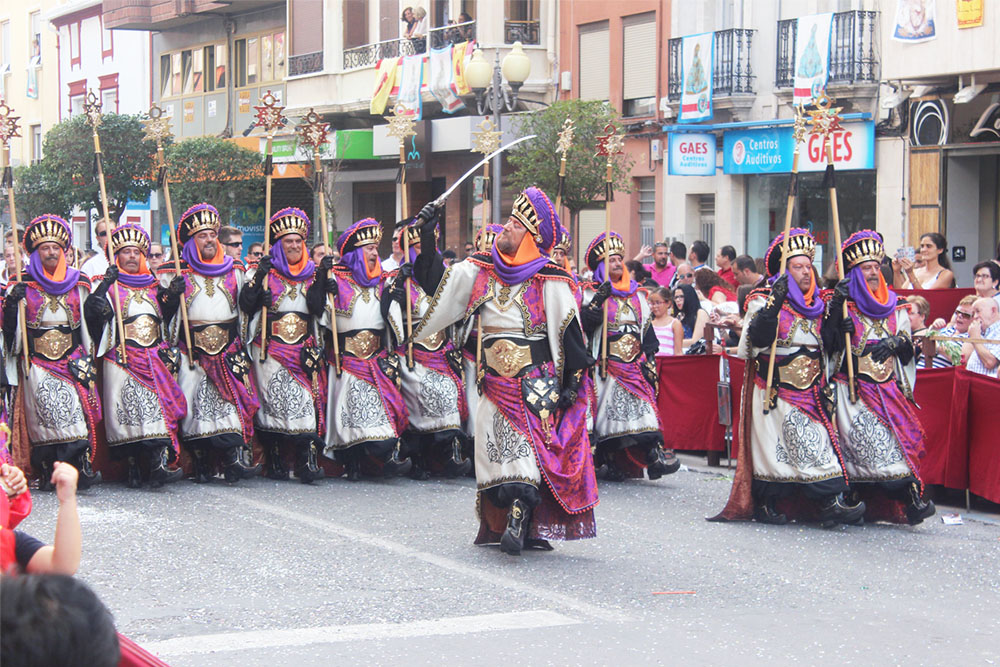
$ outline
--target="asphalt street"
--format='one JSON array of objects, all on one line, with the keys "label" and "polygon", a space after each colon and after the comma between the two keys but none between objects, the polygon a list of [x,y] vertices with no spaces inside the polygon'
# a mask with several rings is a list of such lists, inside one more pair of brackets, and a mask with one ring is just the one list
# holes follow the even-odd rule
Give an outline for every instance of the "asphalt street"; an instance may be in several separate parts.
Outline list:
[{"label": "asphalt street", "polygon": [[[517,558],[471,544],[476,532],[473,480],[322,481],[313,486],[260,479],[230,487],[220,479],[207,486],[184,480],[161,490],[128,490],[121,484],[106,484],[79,495],[84,547],[79,576],[93,587],[114,614],[119,630],[173,665],[437,665],[448,664],[575,665],[709,664],[912,665],[939,664],[986,665],[1000,663],[1000,515],[966,515],[963,525],[943,525],[939,515],[917,527],[878,524],[824,530],[812,525],[717,524],[704,521],[723,507],[730,488],[726,469],[699,467],[658,480],[601,484],[597,539],[557,544],[554,553],[531,552]],[[44,541],[52,540],[56,503],[54,495],[35,492],[35,510],[21,527]]]}]

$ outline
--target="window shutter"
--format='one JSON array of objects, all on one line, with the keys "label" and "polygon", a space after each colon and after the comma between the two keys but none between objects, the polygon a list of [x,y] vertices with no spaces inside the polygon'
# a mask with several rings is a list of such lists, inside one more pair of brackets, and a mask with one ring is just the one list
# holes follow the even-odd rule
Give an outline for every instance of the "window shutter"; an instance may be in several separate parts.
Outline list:
[{"label": "window shutter", "polygon": [[585,100],[609,100],[610,59],[609,46],[609,32],[607,23],[601,23],[594,27],[586,26],[581,26],[579,36],[580,55],[579,59],[580,99]]},{"label": "window shutter", "polygon": [[623,26],[623,100],[656,97],[656,29],[655,14],[650,13],[627,18]]}]

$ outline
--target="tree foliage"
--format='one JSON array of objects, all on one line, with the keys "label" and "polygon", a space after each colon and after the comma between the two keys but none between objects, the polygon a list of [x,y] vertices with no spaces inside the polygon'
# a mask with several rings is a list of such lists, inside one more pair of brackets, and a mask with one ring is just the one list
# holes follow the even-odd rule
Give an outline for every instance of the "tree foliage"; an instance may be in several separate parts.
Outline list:
[{"label": "tree foliage", "polygon": [[[567,117],[575,123],[573,144],[567,155],[566,176],[562,203],[574,214],[605,199],[606,162],[604,158],[595,158],[597,137],[606,133],[605,126],[612,122],[618,131],[622,132],[618,113],[602,101],[559,100],[546,109],[524,115],[520,118],[519,131],[522,135],[537,135],[535,139],[524,142],[513,149],[508,158],[514,171],[510,178],[513,187],[519,190],[532,185],[539,187],[555,201],[561,155],[556,150],[560,132]],[[613,171],[613,183],[616,192],[628,192],[632,160],[625,154],[616,161]]]},{"label": "tree foliage", "polygon": [[[101,146],[110,217],[113,225],[117,223],[129,200],[144,201],[148,199],[153,184],[152,179],[155,162],[155,144],[144,139],[144,129],[138,115],[108,113],[103,116],[98,131]],[[45,136],[43,163],[55,189],[65,194],[72,204],[87,210],[96,209],[98,218],[103,216],[100,188],[95,170],[94,146],[92,130],[85,115],[79,114],[54,126]]]},{"label": "tree foliage", "polygon": [[[57,178],[49,164],[43,160],[34,164],[14,168],[15,204],[20,229],[37,216],[48,213],[58,215],[68,219],[75,204],[69,193],[59,187]],[[1,205],[5,213],[8,202],[5,196]]]},{"label": "tree foliage", "polygon": [[264,180],[262,160],[258,152],[244,148],[231,141],[215,137],[197,137],[178,142],[168,147],[166,153],[170,191],[175,218],[192,205],[202,202],[210,203],[219,210],[223,224],[228,224],[237,209],[262,205],[262,188]]}]

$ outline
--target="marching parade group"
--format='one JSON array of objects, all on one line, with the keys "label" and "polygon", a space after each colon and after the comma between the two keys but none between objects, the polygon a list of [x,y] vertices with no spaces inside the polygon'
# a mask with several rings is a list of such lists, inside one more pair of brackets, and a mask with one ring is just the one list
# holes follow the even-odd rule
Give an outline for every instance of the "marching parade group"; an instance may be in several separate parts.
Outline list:
[{"label": "marching parade group", "polygon": [[[220,469],[229,484],[260,475],[309,483],[324,477],[323,458],[334,460],[352,481],[367,476],[476,475],[479,544],[498,543],[505,553],[551,548],[548,541],[595,537],[596,469],[604,467],[611,479],[662,477],[680,468],[673,451],[665,450],[658,411],[655,355],[658,345],[645,292],[629,275],[621,235],[602,233],[586,247],[592,281],[575,276],[566,258],[570,239],[546,193],[531,186],[517,196],[507,224],[485,226],[471,256],[447,267],[438,250],[438,205],[428,204],[402,229],[410,255],[397,270],[383,271],[378,253],[383,226],[371,217],[354,222],[336,241],[339,262],[327,255],[318,265],[309,258],[310,219],[298,208],[281,209],[269,219],[270,253],[248,267],[222,252],[219,212],[207,202],[189,208],[176,224],[181,256],[151,272],[147,260],[151,239],[140,226],[128,223],[112,229],[113,264],[92,281],[68,263],[72,227],[57,215],[41,215],[25,227],[26,276],[9,284],[2,305],[6,379],[16,390],[33,472],[44,489],[58,460],[77,467],[83,489],[101,478],[92,466],[100,423],[111,458],[128,462],[128,486],[159,486],[184,476],[178,465],[182,446],[192,455],[195,482],[210,482]],[[925,443],[912,406],[913,350],[907,317],[878,271],[885,250],[876,232],[857,232],[842,244],[846,278],[821,296],[813,263],[816,242],[806,229],[774,239],[765,257],[769,280],[750,294],[738,353],[747,359],[743,439],[732,497],[719,518],[783,523],[790,518],[848,524],[876,518],[918,523],[935,512],[923,496],[917,463]],[[256,439],[265,456],[256,464],[251,443]]]}]

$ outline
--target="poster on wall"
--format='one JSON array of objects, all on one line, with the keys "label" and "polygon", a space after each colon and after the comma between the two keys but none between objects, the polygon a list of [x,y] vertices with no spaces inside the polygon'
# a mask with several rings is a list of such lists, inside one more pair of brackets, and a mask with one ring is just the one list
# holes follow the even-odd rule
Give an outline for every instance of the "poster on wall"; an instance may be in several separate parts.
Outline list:
[{"label": "poster on wall", "polygon": [[797,18],[794,88],[793,104],[808,103],[825,89],[828,80],[830,44],[833,14],[827,13]]},{"label": "poster on wall", "polygon": [[984,4],[984,0],[956,0],[956,11],[958,28],[961,29],[979,27],[983,26]]},{"label": "poster on wall", "polygon": [[710,120],[713,116],[712,100],[713,84],[714,33],[710,32],[682,37],[682,84],[681,107],[678,120],[683,123]]},{"label": "poster on wall", "polygon": [[895,18],[895,25],[892,36],[893,40],[908,43],[919,43],[936,38],[936,0],[897,0],[897,6]]},{"label": "poster on wall", "polygon": [[668,153],[668,174],[686,176],[710,176],[716,174],[716,136],[711,133],[674,133],[669,136]]}]

